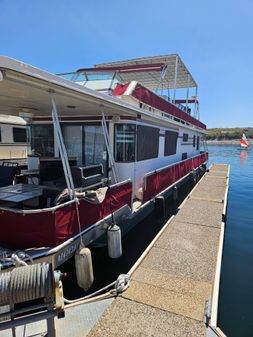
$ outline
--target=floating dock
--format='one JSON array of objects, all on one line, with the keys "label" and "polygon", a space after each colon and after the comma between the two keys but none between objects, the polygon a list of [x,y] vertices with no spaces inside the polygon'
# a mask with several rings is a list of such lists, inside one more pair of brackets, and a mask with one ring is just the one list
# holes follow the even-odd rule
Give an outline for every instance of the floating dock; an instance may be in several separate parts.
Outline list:
[{"label": "floating dock", "polygon": [[[229,176],[229,165],[213,165],[191,192],[180,207],[178,213],[170,219],[162,230],[150,245],[144,254],[130,271],[131,277],[130,286],[121,296],[116,298],[93,329],[89,333],[88,337],[111,336],[167,336],[180,337],[184,336],[193,337],[223,335],[217,328],[214,332],[217,325],[217,301],[221,258],[224,230],[224,221],[226,210]],[[214,316],[214,325],[208,329],[204,322]],[[208,314],[208,300],[212,310],[210,317],[205,318]]]},{"label": "floating dock", "polygon": [[[178,337],[225,336],[217,327],[218,297],[225,222],[229,177],[229,165],[213,165],[198,183],[180,206],[176,215],[172,216],[129,272],[130,282],[128,289],[115,299],[109,298],[104,300],[77,306],[65,305],[65,319],[55,319],[56,336],[63,337],[67,336],[112,337],[135,336]],[[25,337],[46,331],[46,321],[27,325]],[[20,326],[16,330],[16,336],[23,336],[24,327]],[[12,336],[11,330],[0,331],[0,336]]]}]

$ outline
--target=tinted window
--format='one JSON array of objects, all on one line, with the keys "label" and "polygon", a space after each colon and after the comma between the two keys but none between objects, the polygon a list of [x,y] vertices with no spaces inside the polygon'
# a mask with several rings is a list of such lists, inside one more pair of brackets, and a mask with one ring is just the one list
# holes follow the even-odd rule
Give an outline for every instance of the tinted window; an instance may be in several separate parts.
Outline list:
[{"label": "tinted window", "polygon": [[132,124],[116,124],[115,127],[114,131],[115,135],[115,142],[114,151],[115,161],[120,162],[130,162],[135,161],[135,142],[136,126]]},{"label": "tinted window", "polygon": [[193,139],[193,147],[197,146],[196,145],[196,136],[194,134]]},{"label": "tinted window", "polygon": [[159,145],[159,128],[150,127],[139,125],[137,127],[137,160],[139,161],[158,157]]},{"label": "tinted window", "polygon": [[196,149],[199,150],[199,146],[200,138],[201,137],[197,136],[197,145]]},{"label": "tinted window", "polygon": [[54,138],[53,125],[32,125],[31,128],[31,141],[30,139],[31,145],[31,154],[43,156],[48,157],[53,157],[54,155]]},{"label": "tinted window", "polygon": [[187,153],[182,153],[182,160],[188,159],[187,158]]},{"label": "tinted window", "polygon": [[170,131],[166,131],[165,134],[165,142],[164,155],[166,156],[176,154],[177,143],[178,133],[179,132]]},{"label": "tinted window", "polygon": [[188,134],[184,133],[183,134],[183,142],[187,142],[188,140]]},{"label": "tinted window", "polygon": [[16,142],[25,142],[27,141],[26,132],[26,128],[23,128],[13,127],[13,141]]}]

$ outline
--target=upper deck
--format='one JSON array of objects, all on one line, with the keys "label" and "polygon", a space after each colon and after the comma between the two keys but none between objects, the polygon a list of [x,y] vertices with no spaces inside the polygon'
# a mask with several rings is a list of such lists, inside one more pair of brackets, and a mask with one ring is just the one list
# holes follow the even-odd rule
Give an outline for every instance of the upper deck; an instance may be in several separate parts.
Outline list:
[{"label": "upper deck", "polygon": [[[122,99],[133,105],[149,111],[155,112],[162,111],[166,113],[166,117],[170,116],[174,120],[178,120],[184,124],[191,124],[205,130],[206,126],[199,121],[199,103],[197,97],[197,84],[188,70],[178,55],[170,55],[141,58],[129,60],[95,65],[95,68],[82,68],[72,73],[59,74],[61,77],[65,78],[81,85]],[[190,90],[195,89],[194,96],[190,97]],[[178,92],[181,94],[180,99],[175,98]],[[186,89],[184,94],[182,89]]]}]

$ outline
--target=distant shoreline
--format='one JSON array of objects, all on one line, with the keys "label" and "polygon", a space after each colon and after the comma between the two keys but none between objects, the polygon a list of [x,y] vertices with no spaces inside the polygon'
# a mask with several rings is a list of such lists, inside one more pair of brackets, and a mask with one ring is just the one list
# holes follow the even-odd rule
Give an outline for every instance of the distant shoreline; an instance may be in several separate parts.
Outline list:
[{"label": "distant shoreline", "polygon": [[234,139],[232,140],[208,140],[206,141],[207,145],[236,145],[240,146],[240,139]]}]

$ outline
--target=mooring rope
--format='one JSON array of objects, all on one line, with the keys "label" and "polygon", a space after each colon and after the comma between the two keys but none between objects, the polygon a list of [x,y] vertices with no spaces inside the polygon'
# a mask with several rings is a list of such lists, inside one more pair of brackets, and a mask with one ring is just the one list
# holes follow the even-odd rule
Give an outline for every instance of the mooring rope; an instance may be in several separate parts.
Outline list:
[{"label": "mooring rope", "polygon": [[95,296],[108,289],[114,286],[114,288],[110,291],[100,296],[99,300],[100,299],[118,296],[120,294],[128,288],[130,283],[130,276],[127,274],[120,274],[117,280],[100,289],[93,293],[78,299],[73,300],[69,300],[65,298],[64,297],[64,302],[68,304],[77,304],[75,305],[82,304],[79,302],[85,303],[85,300],[89,300],[90,299],[96,301],[97,299]]}]

